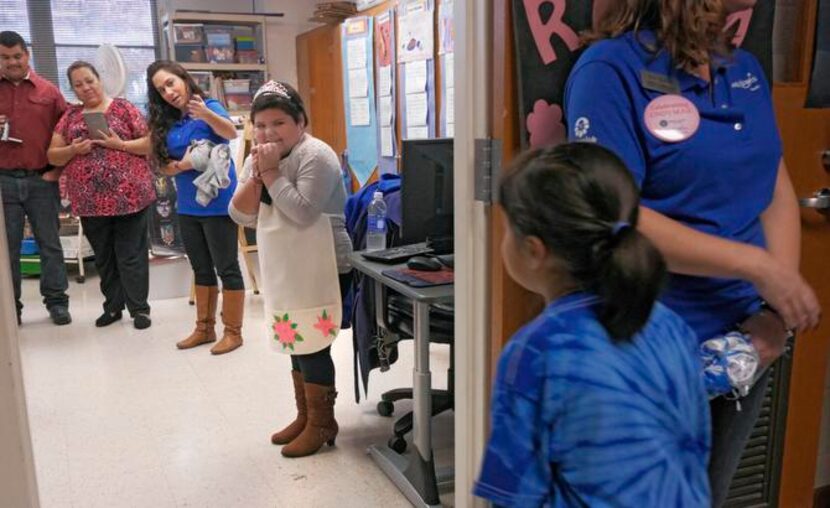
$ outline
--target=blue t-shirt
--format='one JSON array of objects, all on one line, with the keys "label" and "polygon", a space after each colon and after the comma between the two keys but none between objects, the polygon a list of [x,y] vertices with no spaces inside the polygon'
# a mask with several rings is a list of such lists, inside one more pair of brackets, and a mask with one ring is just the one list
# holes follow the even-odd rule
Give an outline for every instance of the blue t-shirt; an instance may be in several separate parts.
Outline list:
[{"label": "blue t-shirt", "polygon": [[492,428],[475,494],[507,507],[710,507],[710,493],[707,472],[710,444],[710,421],[708,401],[701,374],[695,334],[675,313],[657,303],[648,324],[629,342],[614,343],[596,318],[597,298],[580,292],[556,300],[512,338],[501,355],[492,400]]},{"label": "blue t-shirt", "polygon": [[[593,141],[615,151],[627,165],[641,189],[642,204],[699,231],[735,241],[762,247],[766,245],[760,215],[771,203],[782,152],[769,86],[759,62],[746,51],[738,50],[728,59],[721,59],[713,65],[711,89],[709,83],[675,67],[665,49],[655,55],[644,44],[654,45],[655,35],[645,30],[637,36],[630,33],[594,44],[579,58],[566,86],[565,106],[570,138],[576,141]],[[682,316],[703,341],[726,331],[757,310],[761,300],[753,284],[743,280],[689,276],[673,274],[661,301]],[[681,95],[692,102],[700,112],[700,129],[689,139],[676,143],[662,142],[645,127],[644,112],[649,102],[665,93],[645,88],[642,83],[642,71],[678,80]]]},{"label": "blue t-shirt", "polygon": [[[205,207],[196,202],[197,189],[192,182],[201,174],[195,170],[183,171],[175,176],[177,191],[177,212],[181,215],[206,216],[217,216],[228,215],[228,207],[237,185],[237,178],[232,158],[229,176],[231,183],[226,189],[220,189],[218,196]],[[190,145],[191,141],[207,139],[215,144],[229,142],[214,132],[206,122],[185,116],[172,126],[167,136],[167,147],[169,155],[172,159],[181,160]],[[219,101],[210,98],[205,100],[206,106],[215,113],[225,118],[230,117]]]}]

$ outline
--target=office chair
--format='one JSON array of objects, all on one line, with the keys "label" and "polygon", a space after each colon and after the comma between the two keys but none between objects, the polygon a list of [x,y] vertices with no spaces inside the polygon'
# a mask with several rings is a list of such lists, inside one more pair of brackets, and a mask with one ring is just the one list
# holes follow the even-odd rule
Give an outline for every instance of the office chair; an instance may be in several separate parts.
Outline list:
[{"label": "office chair", "polygon": [[[448,385],[446,390],[433,389],[431,393],[432,405],[432,417],[454,408],[454,309],[452,304],[435,304],[430,307],[430,342],[450,345],[450,366],[448,370]],[[393,291],[385,290],[383,297],[386,301],[385,307],[387,311],[383,324],[387,327],[388,331],[399,336],[401,340],[414,338],[413,307],[411,300]],[[397,453],[404,453],[408,445],[404,437],[413,428],[413,414],[411,410],[394,423],[394,434],[387,445]],[[378,414],[391,417],[394,412],[394,402],[414,397],[412,388],[399,388],[383,393],[377,407]]]}]

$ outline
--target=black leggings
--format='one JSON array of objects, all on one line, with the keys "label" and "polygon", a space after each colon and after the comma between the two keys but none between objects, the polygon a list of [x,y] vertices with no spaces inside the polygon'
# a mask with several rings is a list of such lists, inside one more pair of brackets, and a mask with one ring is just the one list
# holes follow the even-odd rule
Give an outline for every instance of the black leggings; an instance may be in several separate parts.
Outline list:
[{"label": "black leggings", "polygon": [[[333,386],[335,382],[335,370],[333,361],[331,355],[331,345],[322,350],[311,354],[303,355],[291,355],[292,366],[293,370],[300,371],[303,375],[304,382],[328,386]],[[352,278],[352,272],[339,275],[339,282],[341,298],[345,298],[345,293],[350,289]]]},{"label": "black leggings", "polygon": [[223,289],[234,290],[244,290],[244,284],[238,261],[238,226],[227,216],[202,216],[179,215],[179,224],[185,249],[195,275],[195,284],[202,286],[217,286],[217,273],[222,281]]}]

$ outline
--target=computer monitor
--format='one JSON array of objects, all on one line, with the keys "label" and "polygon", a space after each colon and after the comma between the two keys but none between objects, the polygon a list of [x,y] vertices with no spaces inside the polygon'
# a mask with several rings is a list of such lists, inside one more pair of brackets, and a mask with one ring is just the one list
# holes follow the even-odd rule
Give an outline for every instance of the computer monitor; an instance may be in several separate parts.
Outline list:
[{"label": "computer monitor", "polygon": [[401,236],[404,244],[409,244],[425,242],[439,254],[451,253],[453,249],[453,139],[428,139],[424,140],[405,140],[402,144],[402,217]]}]

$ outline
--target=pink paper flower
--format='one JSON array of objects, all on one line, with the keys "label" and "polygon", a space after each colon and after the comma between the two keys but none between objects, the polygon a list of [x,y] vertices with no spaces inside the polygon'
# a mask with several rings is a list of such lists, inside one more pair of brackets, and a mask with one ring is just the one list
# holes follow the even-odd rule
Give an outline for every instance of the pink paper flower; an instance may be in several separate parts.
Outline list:
[{"label": "pink paper flower", "polygon": [[535,102],[533,110],[526,118],[526,122],[527,130],[530,135],[530,146],[534,148],[553,145],[566,140],[566,129],[562,121],[563,117],[561,106],[548,104],[545,100],[540,99]]},{"label": "pink paper flower", "polygon": [[337,326],[333,323],[330,316],[329,317],[327,313],[324,309],[322,316],[318,316],[317,323],[313,326],[321,332],[324,337],[331,335],[336,337],[337,333],[336,330]]}]

